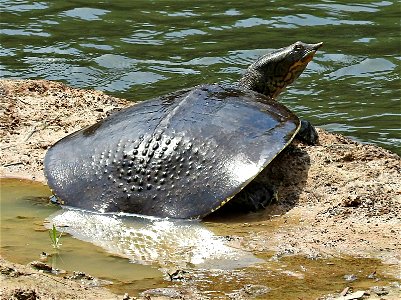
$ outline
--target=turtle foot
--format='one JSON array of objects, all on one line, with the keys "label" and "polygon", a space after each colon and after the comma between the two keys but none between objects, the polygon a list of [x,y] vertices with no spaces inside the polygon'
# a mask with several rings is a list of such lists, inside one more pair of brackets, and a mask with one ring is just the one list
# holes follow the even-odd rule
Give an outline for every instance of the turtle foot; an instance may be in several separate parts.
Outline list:
[{"label": "turtle foot", "polygon": [[264,208],[277,200],[276,195],[276,189],[269,185],[268,184],[252,181],[239,193],[231,200],[224,206],[230,206],[231,209],[238,211],[250,212],[251,211],[256,211]]},{"label": "turtle foot", "polygon": [[318,134],[315,128],[310,122],[305,120],[301,120],[301,127],[297,135],[296,134],[296,139],[297,139],[308,144],[309,145],[314,145],[318,144]]}]

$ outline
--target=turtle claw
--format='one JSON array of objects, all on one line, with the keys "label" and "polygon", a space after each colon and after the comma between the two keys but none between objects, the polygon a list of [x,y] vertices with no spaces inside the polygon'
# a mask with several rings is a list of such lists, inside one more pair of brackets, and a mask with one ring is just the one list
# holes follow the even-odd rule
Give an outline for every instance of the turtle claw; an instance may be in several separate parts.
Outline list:
[{"label": "turtle claw", "polygon": [[310,122],[305,120],[301,120],[301,127],[297,135],[296,136],[297,139],[308,144],[309,145],[317,145],[319,141],[318,133],[317,132],[315,128]]}]

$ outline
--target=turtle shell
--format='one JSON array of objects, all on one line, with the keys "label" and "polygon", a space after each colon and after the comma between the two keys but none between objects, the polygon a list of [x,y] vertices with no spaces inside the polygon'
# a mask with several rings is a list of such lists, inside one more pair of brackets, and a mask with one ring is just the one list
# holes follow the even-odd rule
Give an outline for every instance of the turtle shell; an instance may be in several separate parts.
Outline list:
[{"label": "turtle shell", "polygon": [[299,129],[299,119],[283,105],[261,94],[251,91],[217,85],[203,85],[143,102],[119,111],[90,127],[78,131],[60,140],[48,150],[44,162],[45,175],[50,187],[57,197],[66,205],[101,212],[123,212],[173,218],[199,218],[211,213],[229,200],[248,184],[260,171],[264,169],[277,154],[289,144]]}]

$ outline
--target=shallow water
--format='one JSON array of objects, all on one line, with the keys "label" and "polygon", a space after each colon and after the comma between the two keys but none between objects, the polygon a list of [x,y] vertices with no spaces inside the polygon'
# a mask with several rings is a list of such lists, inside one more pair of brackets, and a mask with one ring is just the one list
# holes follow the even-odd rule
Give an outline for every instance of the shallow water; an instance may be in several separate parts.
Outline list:
[{"label": "shallow water", "polygon": [[[157,282],[162,280],[162,273],[156,266],[127,263],[127,260],[90,243],[82,241],[64,233],[61,238],[61,244],[59,253],[53,248],[48,231],[45,227],[47,218],[61,209],[49,203],[50,192],[47,186],[38,183],[9,179],[1,179],[1,195],[0,199],[1,209],[1,255],[5,258],[18,263],[25,264],[35,260],[39,260],[42,252],[54,254],[47,263],[56,268],[72,271],[77,270],[105,279],[112,278],[117,281],[135,281],[139,282],[151,279]],[[151,284],[145,286],[151,288]],[[64,232],[62,228],[57,229]]]},{"label": "shallow water", "polygon": [[[250,230],[258,230],[257,223],[244,227],[244,220],[251,223],[256,215],[242,219],[239,215],[229,223],[222,219],[223,223],[219,223],[219,218],[203,223],[191,221],[173,221],[124,215],[100,215],[77,210],[61,209],[48,203],[50,192],[46,186],[37,183],[12,179],[2,179],[0,183],[1,195],[0,199],[1,213],[1,255],[5,258],[18,263],[25,264],[38,259],[43,251],[54,255],[46,262],[54,267],[68,271],[80,271],[114,283],[107,287],[121,294],[128,292],[132,297],[147,289],[171,286],[175,284],[198,288],[202,295],[218,299],[238,298],[234,295],[252,283],[257,291],[261,286],[270,288],[269,293],[261,295],[260,299],[293,299],[301,297],[308,299],[341,290],[351,284],[344,279],[345,275],[355,274],[358,280],[352,282],[354,290],[367,288],[373,285],[385,285],[395,280],[386,274],[386,267],[377,260],[348,257],[325,259],[311,259],[296,256],[280,257],[268,252],[247,253],[238,249],[228,236],[242,236],[248,234]],[[62,233],[60,250],[53,249],[48,233],[50,222],[55,223]],[[190,282],[171,282],[168,278],[167,272],[171,273],[178,269],[185,270]],[[375,271],[380,282],[366,277]]]},{"label": "shallow water", "polygon": [[269,50],[285,46],[297,40],[308,42],[324,41],[324,45],[301,78],[281,96],[281,100],[301,116],[330,131],[339,132],[363,142],[375,143],[401,154],[400,121],[400,6],[398,1],[380,1],[372,0],[350,3],[346,1],[316,1],[312,4],[307,1],[254,1],[250,2],[214,1],[202,1],[195,4],[190,1],[127,1],[121,0],[109,2],[87,1],[0,1],[0,76],[4,78],[42,78],[62,81],[75,87],[100,89],[112,94],[137,101],[143,100],[182,88],[206,82],[210,83],[219,81],[232,82],[238,79],[241,73],[255,58]]}]

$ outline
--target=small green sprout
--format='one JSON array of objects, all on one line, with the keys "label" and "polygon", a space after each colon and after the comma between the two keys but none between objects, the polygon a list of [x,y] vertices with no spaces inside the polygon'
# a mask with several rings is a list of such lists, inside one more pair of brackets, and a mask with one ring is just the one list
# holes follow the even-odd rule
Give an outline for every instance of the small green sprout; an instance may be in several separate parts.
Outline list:
[{"label": "small green sprout", "polygon": [[49,235],[52,242],[52,244],[55,249],[59,249],[62,244],[61,245],[60,241],[62,234],[62,232],[58,232],[54,224],[53,223],[52,229],[49,230]]}]

